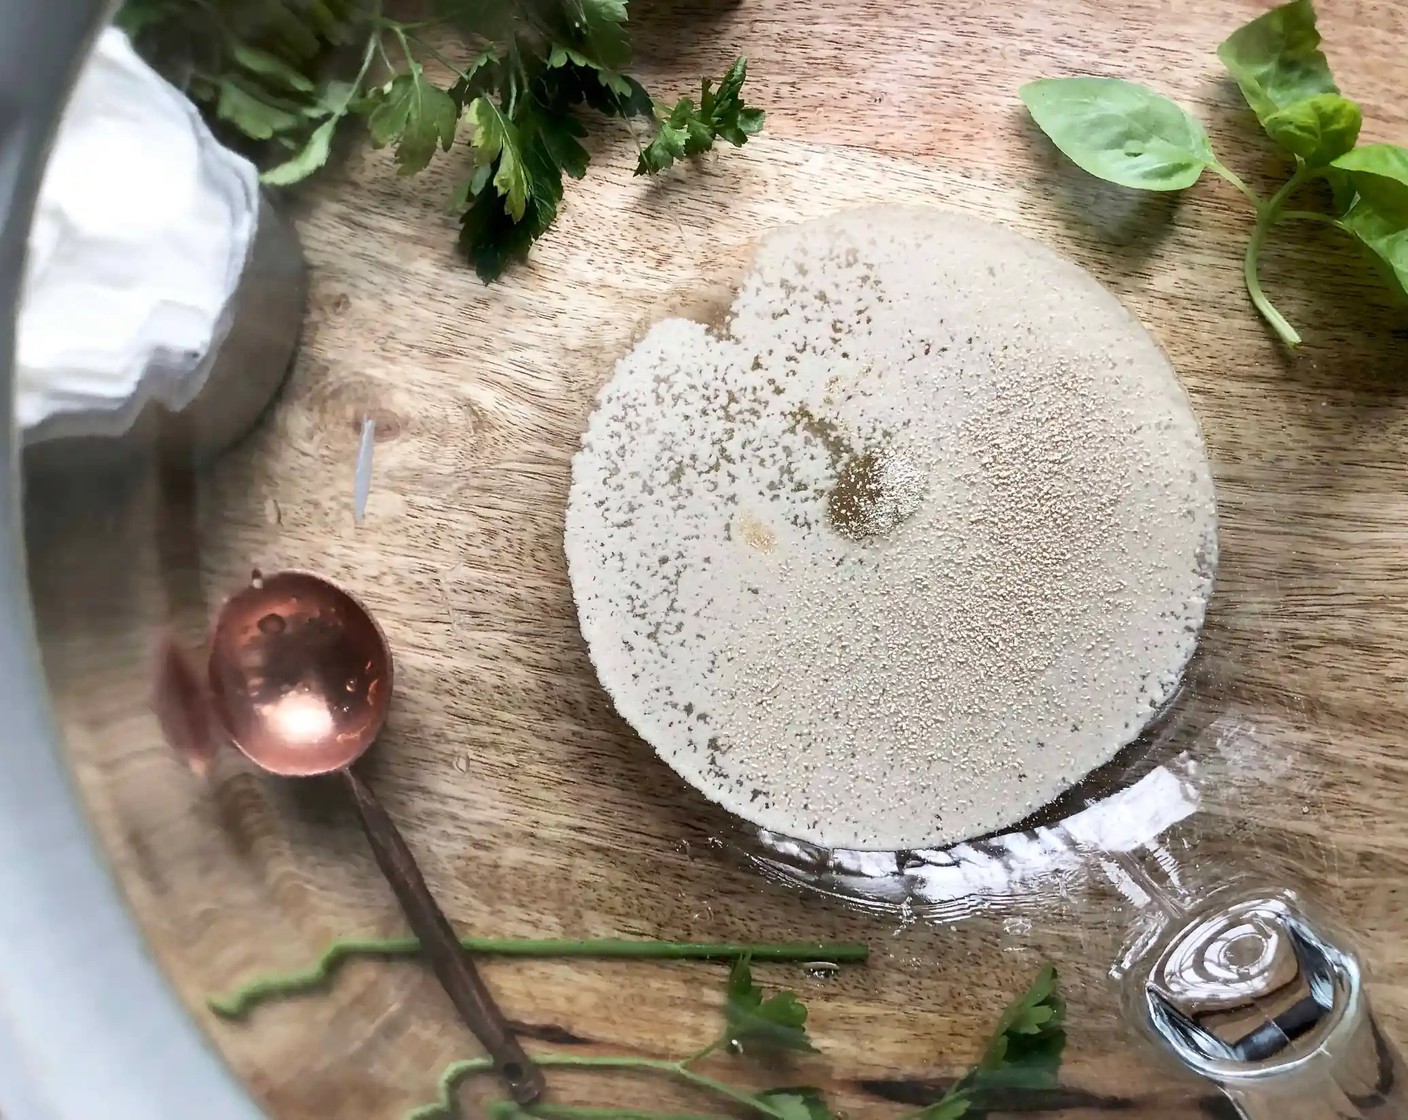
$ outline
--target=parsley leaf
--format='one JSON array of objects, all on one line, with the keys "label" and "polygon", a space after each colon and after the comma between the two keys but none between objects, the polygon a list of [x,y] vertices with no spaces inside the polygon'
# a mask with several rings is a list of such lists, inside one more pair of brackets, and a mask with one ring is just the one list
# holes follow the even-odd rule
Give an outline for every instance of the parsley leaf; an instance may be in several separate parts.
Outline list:
[{"label": "parsley leaf", "polygon": [[762,989],[753,982],[750,965],[746,957],[736,961],[729,976],[726,999],[726,1014],[728,1039],[745,1050],[754,1048],[766,1051],[784,1051],[817,1052],[805,1029],[807,1010],[793,991],[781,991],[765,998]]},{"label": "parsley leaf", "polygon": [[499,54],[493,47],[478,53],[460,73],[456,81],[448,91],[457,106],[461,111],[478,96],[493,90],[502,78]]},{"label": "parsley leaf", "polygon": [[461,217],[460,247],[482,280],[488,283],[499,278],[511,262],[525,258],[532,244],[545,232],[556,216],[556,203],[549,198],[535,197],[529,201],[523,221],[516,221],[507,215],[492,191],[481,191],[473,200]]},{"label": "parsley leaf", "polygon": [[626,0],[568,0],[567,5],[571,42],[555,46],[548,65],[553,65],[559,51],[579,64],[605,70],[618,70],[630,63],[631,53],[629,39],[623,26],[628,18]]},{"label": "parsley leaf", "polygon": [[302,148],[293,156],[284,162],[269,169],[261,175],[261,182],[274,186],[286,186],[299,182],[326,164],[330,154],[332,138],[340,117],[331,117],[316,128]]},{"label": "parsley leaf", "polygon": [[606,116],[630,117],[653,115],[654,103],[648,92],[634,79],[615,70],[600,68],[574,60],[570,53],[555,49],[536,93],[544,103],[567,105],[583,103]]},{"label": "parsley leaf", "polygon": [[979,1062],[952,1086],[942,1099],[916,1113],[913,1120],[958,1120],[979,1104],[984,1090],[1046,1088],[1055,1084],[1066,1039],[1064,1028],[1065,1004],[1059,991],[1057,970],[1049,964],[1042,968],[1027,990],[1006,1008]]},{"label": "parsley leaf", "polygon": [[[614,71],[598,70],[597,76],[601,85],[605,87],[609,95],[608,99],[592,98],[590,92],[586,95],[588,103],[594,108],[609,115],[613,112],[624,118],[653,115],[654,111],[654,102],[650,95],[635,79]],[[609,100],[610,108],[603,107],[603,100]]]},{"label": "parsley leaf", "polygon": [[552,116],[545,114],[535,114],[529,118],[529,125],[551,162],[572,178],[580,179],[585,175],[590,155],[580,142],[580,138],[585,137],[587,130],[581,122],[567,114]]},{"label": "parsley leaf", "polygon": [[[565,138],[539,117],[525,115],[522,130],[504,118],[493,106],[475,112],[490,124],[488,151],[478,145],[479,131],[475,132],[480,161],[494,161],[492,177],[487,172],[490,162],[482,162],[469,182],[459,189],[464,199],[471,200],[461,219],[460,246],[482,279],[489,283],[499,277],[510,262],[525,258],[530,247],[551,226],[563,194],[562,168],[551,155],[550,144],[562,144]],[[512,213],[520,183],[523,190],[523,208],[519,216]],[[512,160],[513,170],[505,176],[505,159]]]},{"label": "parsley leaf", "polygon": [[399,74],[375,95],[375,105],[368,119],[368,129],[373,147],[382,148],[395,143],[398,168],[402,175],[414,175],[428,166],[437,146],[448,151],[454,139],[458,117],[458,107],[451,95],[427,81],[420,62],[411,62],[407,71]]},{"label": "parsley leaf", "polygon": [[236,41],[230,46],[231,57],[240,66],[251,73],[271,80],[275,83],[295,92],[310,93],[316,88],[313,81],[284,60],[270,52]]},{"label": "parsley leaf", "polygon": [[1039,1088],[1054,1085],[1066,1040],[1064,1028],[1065,1004],[1058,987],[1058,975],[1054,965],[1047,964],[1038,974],[1029,989],[1006,1009],[973,1077],[978,1087]]},{"label": "parsley leaf", "polygon": [[746,105],[742,98],[742,87],[746,77],[746,58],[740,56],[719,82],[717,90],[707,78],[702,83],[698,109],[691,98],[682,98],[659,123],[658,135],[641,151],[635,175],[658,174],[686,156],[694,156],[712,148],[716,139],[722,139],[739,148],[746,143],[749,136],[761,130],[764,120],[764,111]]},{"label": "parsley leaf", "polygon": [[296,128],[304,122],[299,113],[281,105],[258,88],[238,78],[227,78],[219,83],[216,110],[217,116],[233,125],[251,139],[264,140]]},{"label": "parsley leaf", "polygon": [[692,102],[688,99],[683,99],[660,125],[656,136],[640,154],[636,175],[658,173],[670,167],[676,160],[685,158],[687,146],[690,141],[690,116],[693,112]]},{"label": "parsley leaf", "polygon": [[492,182],[499,195],[505,199],[505,210],[515,223],[523,219],[530,191],[527,170],[523,161],[517,128],[489,97],[478,97],[467,107],[466,116],[474,125],[473,145],[476,151],[477,162],[481,164],[497,164]]},{"label": "parsley leaf", "polygon": [[309,135],[302,148],[284,162],[270,168],[261,174],[261,182],[273,186],[288,186],[298,183],[325,165],[330,155],[333,136],[344,116],[353,111],[366,112],[372,107],[355,102],[356,84],[334,80],[326,83],[315,104],[306,112],[309,117],[323,116],[327,118]]}]

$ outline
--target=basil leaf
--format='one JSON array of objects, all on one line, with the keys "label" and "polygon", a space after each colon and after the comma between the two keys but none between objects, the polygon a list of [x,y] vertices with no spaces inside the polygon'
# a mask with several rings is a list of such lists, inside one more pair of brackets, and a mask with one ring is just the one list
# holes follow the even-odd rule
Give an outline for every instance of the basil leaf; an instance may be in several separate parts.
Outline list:
[{"label": "basil leaf", "polygon": [[1369,198],[1362,195],[1340,221],[1341,226],[1356,237],[1373,255],[1390,287],[1400,299],[1408,299],[1408,225],[1401,216],[1387,214],[1377,208]]},{"label": "basil leaf", "polygon": [[1352,177],[1349,173],[1332,166],[1326,170],[1325,176],[1332,193],[1333,214],[1342,215],[1348,211],[1358,197]]},{"label": "basil leaf", "polygon": [[1322,166],[1354,149],[1362,124],[1362,112],[1356,103],[1338,94],[1321,94],[1295,103],[1268,116],[1263,122],[1266,131],[1272,139],[1313,167]]},{"label": "basil leaf", "polygon": [[286,186],[294,184],[306,178],[325,165],[329,157],[331,140],[341,117],[331,117],[313,131],[303,148],[288,160],[264,172],[260,180],[267,185]]},{"label": "basil leaf", "polygon": [[1274,114],[1300,101],[1323,94],[1337,94],[1339,90],[1332,77],[1326,57],[1319,49],[1321,38],[1316,26],[1316,14],[1311,0],[1292,0],[1243,26],[1226,39],[1217,49],[1218,56],[1241,89],[1249,105],[1263,124]]},{"label": "basil leaf", "polygon": [[1332,167],[1347,173],[1354,188],[1361,200],[1368,200],[1375,210],[1404,223],[1408,223],[1408,150],[1391,144],[1382,143],[1362,146],[1333,160]]},{"label": "basil leaf", "polygon": [[1335,160],[1330,172],[1345,177],[1357,195],[1352,205],[1340,220],[1340,225],[1354,236],[1369,250],[1381,267],[1390,286],[1401,297],[1408,298],[1408,150],[1391,144],[1374,144],[1358,148]]},{"label": "basil leaf", "polygon": [[765,1103],[781,1120],[836,1120],[820,1092],[811,1088],[769,1090],[759,1093],[756,1099],[761,1103]]},{"label": "basil leaf", "polygon": [[1166,191],[1181,190],[1195,183],[1205,168],[1217,162],[1201,124],[1172,101],[1142,85],[1110,78],[1081,77],[1037,80],[1022,87],[1019,94],[1038,125],[1066,156],[1088,173],[1122,186],[1145,190]]}]

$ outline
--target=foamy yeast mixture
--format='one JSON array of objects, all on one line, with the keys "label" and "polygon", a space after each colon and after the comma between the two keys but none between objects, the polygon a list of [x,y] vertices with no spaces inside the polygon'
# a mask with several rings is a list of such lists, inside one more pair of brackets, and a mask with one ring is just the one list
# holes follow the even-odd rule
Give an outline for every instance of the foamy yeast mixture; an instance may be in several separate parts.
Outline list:
[{"label": "foamy yeast mixture", "polygon": [[658,323],[615,368],[575,459],[565,543],[580,622],[600,677],[622,714],[673,768],[711,798],[756,825],[825,846],[885,850],[938,846],[1010,826],[1108,760],[1139,733],[1172,692],[1194,648],[1214,575],[1217,529],[1212,481],[1198,425],[1166,356],[1117,300],[1083,270],[1005,228],[936,210],[858,211],[769,234],[737,295],[725,337],[683,318]]}]

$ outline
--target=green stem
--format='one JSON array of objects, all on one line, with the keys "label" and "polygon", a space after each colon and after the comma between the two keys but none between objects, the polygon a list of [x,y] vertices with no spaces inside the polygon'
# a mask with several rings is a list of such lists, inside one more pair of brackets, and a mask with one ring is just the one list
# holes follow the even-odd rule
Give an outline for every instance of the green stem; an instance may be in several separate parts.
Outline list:
[{"label": "green stem", "polygon": [[381,50],[381,33],[374,18],[373,28],[367,40],[359,70],[347,91],[346,98],[341,104],[332,107],[332,119],[339,120],[347,113],[349,104],[358,96],[378,50]]},{"label": "green stem", "polygon": [[[501,957],[732,961],[749,956],[753,961],[798,962],[821,960],[838,963],[861,963],[868,958],[868,946],[855,943],[773,943],[752,945],[733,943],[698,943],[620,939],[517,939],[464,937],[460,942],[468,952]],[[365,957],[382,959],[411,957],[420,953],[420,943],[413,937],[382,939],[346,938],[332,942],[313,966],[293,972],[263,974],[250,980],[227,993],[210,997],[206,1002],[213,1012],[225,1018],[240,1018],[261,1002],[314,990],[324,985],[337,965],[347,958]]]},{"label": "green stem", "polygon": [[506,71],[508,87],[507,105],[504,115],[511,118],[516,108],[519,90],[518,76],[523,68],[521,57],[516,38],[512,37],[508,40]]},{"label": "green stem", "polygon": [[450,1063],[442,1073],[439,1081],[437,1100],[415,1108],[405,1114],[403,1120],[434,1120],[439,1117],[452,1115],[454,1111],[454,1096],[459,1082],[472,1075],[492,1069],[492,1063],[486,1059],[469,1059]]},{"label": "green stem", "polygon": [[[382,50],[381,43],[381,34],[379,30],[374,28],[369,37],[359,70],[348,93],[348,103],[358,96],[369,71],[377,51]],[[347,107],[344,103],[343,110]]]},{"label": "green stem", "polygon": [[1249,199],[1255,209],[1260,213],[1267,203],[1234,172],[1219,162],[1215,161],[1209,165],[1211,170],[1228,182]]},{"label": "green stem", "polygon": [[[673,1077],[747,1107],[759,1114],[778,1120],[786,1120],[783,1113],[752,1093],[687,1069],[683,1062],[647,1058],[590,1056],[550,1053],[534,1056],[534,1060],[541,1068],[586,1069],[627,1071],[650,1071]],[[435,1120],[439,1117],[453,1115],[455,1092],[460,1082],[472,1075],[491,1072],[494,1067],[491,1058],[478,1058],[453,1062],[441,1075],[437,1100],[409,1111],[402,1120]],[[649,1113],[643,1113],[647,1120],[664,1120]]]},{"label": "green stem", "polygon": [[377,49],[383,66],[390,76],[394,78],[399,72],[393,63],[388,52],[385,47],[380,29],[378,29],[374,34]]},{"label": "green stem", "polygon": [[468,82],[468,74],[449,60],[438,48],[423,38],[410,32],[408,37],[454,74],[460,81]]},{"label": "green stem", "polygon": [[923,1120],[930,1116],[943,1116],[944,1107],[959,1100],[969,1100],[971,1108],[971,1102],[966,1089],[966,1085],[971,1079],[971,1073],[954,1084],[937,1103],[910,1112],[902,1113],[896,1120]]},{"label": "green stem", "polygon": [[1295,210],[1284,210],[1278,216],[1277,221],[1307,221],[1339,227],[1339,221],[1334,216],[1318,212]]},{"label": "green stem", "polygon": [[1247,290],[1254,305],[1263,318],[1285,344],[1293,348],[1300,344],[1301,339],[1298,333],[1271,302],[1262,289],[1258,273],[1259,257],[1270,229],[1270,222],[1259,217],[1248,244],[1244,258],[1244,278]]},{"label": "green stem", "polygon": [[1308,181],[1324,173],[1324,169],[1309,169],[1301,167],[1260,210],[1244,257],[1244,278],[1248,292],[1255,307],[1283,343],[1292,348],[1301,344],[1301,337],[1268,298],[1262,288],[1259,277],[1259,261],[1261,252],[1272,228],[1280,218],[1286,202],[1294,192]]},{"label": "green stem", "polygon": [[681,1061],[680,1065],[686,1067],[697,1063],[715,1052],[727,1042],[726,1037],[721,1037],[712,1041],[700,1050]]},{"label": "green stem", "polygon": [[524,1117],[542,1120],[727,1120],[720,1116],[663,1114],[636,1109],[600,1108],[554,1105],[539,1105],[519,1110]]},{"label": "green stem", "polygon": [[407,22],[382,17],[378,17],[377,22],[386,27],[396,26],[409,33],[444,25],[449,21],[443,18],[436,18]]},{"label": "green stem", "polygon": [[400,25],[392,23],[391,27],[392,33],[396,36],[403,56],[407,63],[408,67],[414,67],[416,60],[414,55],[410,48],[406,32]]},{"label": "green stem", "polygon": [[677,1076],[693,1085],[747,1106],[760,1113],[781,1120],[787,1120],[782,1112],[762,1100],[756,1095],[690,1070],[680,1063],[676,1063],[675,1067]]}]

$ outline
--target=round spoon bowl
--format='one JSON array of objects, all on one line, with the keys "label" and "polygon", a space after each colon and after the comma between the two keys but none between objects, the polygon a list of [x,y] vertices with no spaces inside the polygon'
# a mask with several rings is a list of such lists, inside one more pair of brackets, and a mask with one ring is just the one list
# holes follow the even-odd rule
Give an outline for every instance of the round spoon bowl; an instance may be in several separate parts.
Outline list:
[{"label": "round spoon bowl", "polygon": [[343,770],[369,749],[384,725],[392,692],[393,659],[383,632],[365,607],[346,591],[312,573],[288,571],[256,579],[224,603],[214,625],[209,663],[209,683],[218,717],[238,749],[264,770],[291,778]]},{"label": "round spoon bowl", "polygon": [[265,577],[256,571],[250,584],[225,602],[214,624],[208,672],[214,708],[230,739],[257,766],[276,775],[298,778],[337,771],[343,777],[376,860],[459,1016],[487,1049],[511,1097],[522,1106],[538,1100],[546,1089],[542,1072],[523,1049],[427,885],[412,852],[371,787],[354,771],[353,764],[375,741],[385,721],[393,684],[392,656],[386,638],[368,610],[349,593],[310,572],[288,571]]}]

